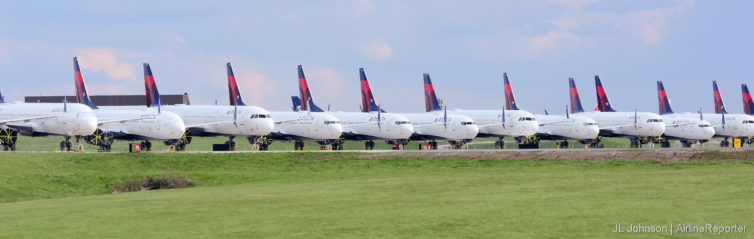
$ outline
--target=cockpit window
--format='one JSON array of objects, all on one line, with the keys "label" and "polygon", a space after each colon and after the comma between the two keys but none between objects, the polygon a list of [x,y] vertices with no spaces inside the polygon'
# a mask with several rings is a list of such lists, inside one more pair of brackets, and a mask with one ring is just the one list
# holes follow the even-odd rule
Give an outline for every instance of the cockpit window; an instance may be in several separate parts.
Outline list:
[{"label": "cockpit window", "polygon": [[520,121],[535,121],[535,118],[533,117],[521,117],[517,120]]},{"label": "cockpit window", "polygon": [[663,120],[661,119],[648,119],[647,122],[663,122]]},{"label": "cockpit window", "polygon": [[594,122],[586,122],[588,123],[583,123],[584,127],[585,126],[598,125]]},{"label": "cockpit window", "polygon": [[708,124],[699,124],[698,127],[703,128],[710,127],[710,125]]},{"label": "cockpit window", "polygon": [[472,125],[476,123],[472,121],[465,121],[460,123],[462,124],[460,125]]},{"label": "cockpit window", "polygon": [[754,120],[743,120],[743,124],[749,124],[754,123]]},{"label": "cockpit window", "polygon": [[412,122],[408,121],[396,121],[395,124],[398,125],[405,124],[409,124]]},{"label": "cockpit window", "polygon": [[261,118],[270,118],[272,117],[268,114],[252,114],[250,118],[252,119]]},{"label": "cockpit window", "polygon": [[338,121],[324,121],[324,124],[328,125],[329,124],[340,124],[340,122]]}]

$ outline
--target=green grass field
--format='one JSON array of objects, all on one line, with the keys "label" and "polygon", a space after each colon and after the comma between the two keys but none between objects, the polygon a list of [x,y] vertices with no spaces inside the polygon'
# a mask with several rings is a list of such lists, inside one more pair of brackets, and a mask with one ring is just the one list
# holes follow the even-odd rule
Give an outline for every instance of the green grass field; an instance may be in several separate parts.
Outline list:
[{"label": "green grass field", "polygon": [[[439,238],[667,238],[671,235],[654,233],[612,234],[615,224],[734,224],[754,226],[754,161],[734,162],[699,162],[664,164],[658,162],[621,160],[601,162],[557,160],[475,160],[398,158],[376,159],[355,159],[356,153],[169,154],[0,153],[0,237],[57,238],[144,238],[197,238],[216,237],[257,238],[261,237],[288,238],[296,237],[317,238],[347,237],[354,238]],[[110,194],[116,185],[130,180],[167,174],[179,175],[193,179],[196,188]],[[685,238],[750,238],[754,235],[749,228],[745,234],[727,234],[693,233],[672,235]]]}]

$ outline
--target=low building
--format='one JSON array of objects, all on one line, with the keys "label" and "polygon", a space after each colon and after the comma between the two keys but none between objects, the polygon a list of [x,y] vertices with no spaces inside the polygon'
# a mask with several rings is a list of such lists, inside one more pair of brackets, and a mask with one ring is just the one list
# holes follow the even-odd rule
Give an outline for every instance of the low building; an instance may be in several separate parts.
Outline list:
[{"label": "low building", "polygon": [[[96,106],[141,106],[146,105],[146,95],[91,95],[90,99]],[[25,96],[24,98],[26,103],[61,103],[64,99],[70,103],[76,103],[76,96]],[[190,104],[189,98],[187,93],[182,94],[160,95],[161,100],[167,105],[183,104],[188,105]]]}]

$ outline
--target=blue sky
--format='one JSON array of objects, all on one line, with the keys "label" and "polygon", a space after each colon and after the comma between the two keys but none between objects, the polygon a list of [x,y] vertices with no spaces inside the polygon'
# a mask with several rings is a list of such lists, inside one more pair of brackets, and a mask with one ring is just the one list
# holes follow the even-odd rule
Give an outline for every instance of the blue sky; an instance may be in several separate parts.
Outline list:
[{"label": "blue sky", "polygon": [[567,78],[575,77],[585,109],[596,105],[593,77],[599,73],[616,110],[657,112],[656,80],[663,80],[675,111],[712,111],[711,81],[717,79],[729,112],[741,112],[740,83],[754,83],[754,30],[749,26],[754,20],[750,11],[754,6],[753,1],[644,1],[564,0],[540,1],[410,1],[333,0],[332,1],[7,1],[0,4],[0,70],[3,76],[0,90],[7,99],[21,100],[24,95],[74,94],[71,58],[78,55],[90,94],[144,94],[141,63],[150,62],[161,94],[188,92],[193,103],[228,103],[224,63],[231,61],[246,101],[272,110],[290,109],[289,95],[297,95],[296,66],[302,63],[317,104],[338,110],[355,111],[359,106],[358,67],[364,67],[379,103],[390,111],[415,112],[424,110],[421,73],[430,73],[438,94],[449,108],[480,109],[499,109],[503,104],[502,73],[508,72],[520,107],[536,113],[562,111],[568,102]]}]

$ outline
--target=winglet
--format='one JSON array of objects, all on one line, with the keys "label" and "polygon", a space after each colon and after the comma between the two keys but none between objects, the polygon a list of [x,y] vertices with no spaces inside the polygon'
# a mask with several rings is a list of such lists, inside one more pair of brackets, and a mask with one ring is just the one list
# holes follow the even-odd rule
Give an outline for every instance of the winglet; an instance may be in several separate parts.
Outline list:
[{"label": "winglet", "polygon": [[299,89],[301,105],[301,110],[307,110],[313,112],[325,112],[322,109],[314,104],[308,85],[307,81],[305,77],[302,65],[298,65],[298,71]]},{"label": "winglet", "polygon": [[246,105],[243,100],[238,87],[237,82],[232,69],[230,61],[226,63],[227,69],[228,85],[229,91],[229,95],[230,105],[237,105],[244,106]]},{"label": "winglet", "polygon": [[743,102],[744,112],[749,115],[754,115],[754,103],[752,99],[751,95],[746,84],[741,84],[742,90],[742,94]]},{"label": "winglet", "polygon": [[582,105],[580,101],[579,95],[573,78],[569,78],[569,84],[570,102],[571,108],[570,113],[575,113],[584,112]]},{"label": "winglet", "polygon": [[723,103],[716,81],[713,81],[713,91],[714,101],[715,113],[719,114],[722,113],[727,113],[727,112]]},{"label": "winglet", "polygon": [[93,109],[99,109],[96,105],[92,103],[88,95],[79,65],[77,57],[73,57],[74,75],[75,84],[76,90],[76,96],[77,102],[88,106]]},{"label": "winglet", "polygon": [[616,111],[612,108],[604,88],[598,75],[595,76],[595,81],[597,96],[598,105],[596,109],[597,110],[603,112],[614,112]]},{"label": "winglet", "polygon": [[437,99],[430,77],[428,73],[424,73],[423,77],[424,81],[425,104],[425,106],[426,112],[442,110]]},{"label": "winglet", "polygon": [[669,101],[669,99],[664,88],[662,81],[657,81],[658,103],[659,109],[659,113],[660,115],[667,114],[673,114]]},{"label": "winglet", "polygon": [[160,97],[149,63],[143,63],[144,73],[145,84],[146,96],[146,103],[147,107],[150,107],[158,105],[164,105],[163,101],[161,101]]},{"label": "winglet", "polygon": [[375,99],[372,91],[365,74],[364,68],[359,68],[360,77],[360,81],[362,101],[362,109],[361,107],[362,112],[370,112],[375,111],[382,112],[386,112],[378,106]]},{"label": "winglet", "polygon": [[503,77],[504,79],[504,88],[505,92],[506,108],[508,110],[519,110],[515,101],[511,86],[509,82],[507,73],[504,73]]}]

